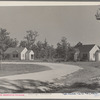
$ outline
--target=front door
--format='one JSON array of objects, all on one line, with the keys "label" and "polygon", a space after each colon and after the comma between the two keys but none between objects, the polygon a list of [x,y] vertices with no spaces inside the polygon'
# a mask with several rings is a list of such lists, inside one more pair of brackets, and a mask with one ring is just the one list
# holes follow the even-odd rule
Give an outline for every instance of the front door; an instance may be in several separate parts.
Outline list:
[{"label": "front door", "polygon": [[31,55],[31,60],[35,59],[34,58],[34,55],[32,53]]}]

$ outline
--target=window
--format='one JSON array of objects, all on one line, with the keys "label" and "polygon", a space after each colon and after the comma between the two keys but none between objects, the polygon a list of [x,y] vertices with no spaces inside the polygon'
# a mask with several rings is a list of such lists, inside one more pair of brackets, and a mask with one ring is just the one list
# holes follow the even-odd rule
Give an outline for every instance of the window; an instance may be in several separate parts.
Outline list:
[{"label": "window", "polygon": [[13,58],[18,58],[18,54],[13,54]]},{"label": "window", "polygon": [[86,53],[84,53],[82,59],[83,60],[85,61],[88,60],[88,54]]},{"label": "window", "polygon": [[17,59],[18,58],[18,54],[16,54]]}]

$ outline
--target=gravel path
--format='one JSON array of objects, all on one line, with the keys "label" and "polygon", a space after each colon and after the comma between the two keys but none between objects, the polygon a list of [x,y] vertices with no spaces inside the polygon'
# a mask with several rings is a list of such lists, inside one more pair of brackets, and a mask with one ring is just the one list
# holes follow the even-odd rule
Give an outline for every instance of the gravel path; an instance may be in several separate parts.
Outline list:
[{"label": "gravel path", "polygon": [[4,64],[35,64],[47,66],[53,69],[51,70],[43,71],[41,72],[31,73],[16,75],[8,76],[0,77],[0,79],[5,79],[3,78],[11,80],[23,79],[27,79],[36,80],[47,82],[45,81],[52,82],[56,79],[60,79],[64,77],[63,76],[67,75],[79,70],[79,69],[83,69],[78,66],[74,65],[63,64],[59,63],[47,63],[41,62],[43,63],[37,62],[1,62]]}]

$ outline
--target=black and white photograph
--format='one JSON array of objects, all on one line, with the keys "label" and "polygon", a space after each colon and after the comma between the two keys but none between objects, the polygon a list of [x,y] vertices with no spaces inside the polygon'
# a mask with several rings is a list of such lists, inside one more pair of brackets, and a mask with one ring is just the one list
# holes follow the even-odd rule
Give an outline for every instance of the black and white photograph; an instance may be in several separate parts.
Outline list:
[{"label": "black and white photograph", "polygon": [[71,93],[74,94],[80,93],[83,94],[96,94],[100,93],[100,5],[62,5],[58,6],[54,5],[46,6],[41,5],[37,6],[23,6],[25,5],[19,6],[8,6],[0,6],[0,95],[2,98],[2,95],[7,96],[11,95],[12,96],[22,96],[25,94],[51,94],[60,93],[66,95]]}]

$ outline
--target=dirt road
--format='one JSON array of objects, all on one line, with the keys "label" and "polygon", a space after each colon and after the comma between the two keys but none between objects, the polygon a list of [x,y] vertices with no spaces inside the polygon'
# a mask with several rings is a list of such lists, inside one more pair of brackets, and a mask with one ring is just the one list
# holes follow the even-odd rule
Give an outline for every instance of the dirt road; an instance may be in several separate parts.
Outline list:
[{"label": "dirt road", "polygon": [[25,79],[29,79],[42,81],[46,82],[44,81],[52,82],[56,79],[60,79],[65,77],[64,76],[72,73],[79,70],[79,69],[83,69],[78,66],[65,64],[57,63],[47,63],[41,62],[43,63],[37,62],[1,62],[4,64],[35,64],[47,66],[51,68],[53,70],[41,71],[43,72],[29,73],[25,74],[15,75],[10,76],[0,77],[0,79],[1,79],[5,78],[10,80]]}]

